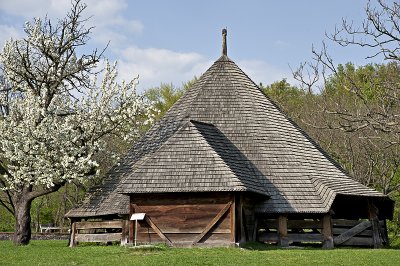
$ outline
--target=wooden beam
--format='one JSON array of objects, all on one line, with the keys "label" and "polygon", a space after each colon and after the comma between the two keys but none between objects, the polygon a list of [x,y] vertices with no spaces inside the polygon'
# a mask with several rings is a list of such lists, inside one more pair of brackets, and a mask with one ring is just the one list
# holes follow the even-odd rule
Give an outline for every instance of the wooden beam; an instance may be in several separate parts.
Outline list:
[{"label": "wooden beam", "polygon": [[360,222],[359,220],[355,220],[339,219],[332,219],[332,223],[334,228],[339,227],[353,227],[359,224]]},{"label": "wooden beam", "polygon": [[[195,229],[189,228],[164,228],[165,224],[163,224],[163,228],[162,230],[164,234],[193,234],[191,235],[203,233],[204,228],[204,223],[201,228],[193,228]],[[231,234],[231,232],[230,228],[224,228],[214,227],[213,231],[211,232],[214,234]],[[138,228],[138,234],[146,234],[150,233],[147,228]]]},{"label": "wooden beam", "polygon": [[[133,213],[135,213],[135,210],[133,204],[130,203],[129,209],[130,209],[129,215],[128,218],[128,224],[129,230],[128,228],[129,234],[128,243],[133,243],[134,239],[135,225],[134,221],[131,221],[130,218]],[[133,196],[129,197],[132,198],[132,197]]]},{"label": "wooden beam", "polygon": [[121,220],[115,220],[111,221],[94,221],[76,222],[75,225],[77,230],[84,229],[105,229],[118,228],[122,228],[122,225],[123,221]]},{"label": "wooden beam", "polygon": [[76,237],[76,241],[79,242],[102,242],[121,241],[121,233],[105,233],[101,234],[77,234]]},{"label": "wooden beam", "polygon": [[263,232],[260,232],[259,236],[258,234],[258,241],[265,242],[279,242],[279,237],[278,233]]},{"label": "wooden beam", "polygon": [[121,246],[126,245],[128,243],[129,233],[129,222],[128,218],[130,217],[127,217],[126,220],[122,220],[122,229],[121,242]]},{"label": "wooden beam", "polygon": [[378,217],[374,217],[376,218],[371,219],[372,228],[372,232],[373,244],[374,248],[382,248],[383,246],[383,241],[380,234],[380,227]]},{"label": "wooden beam", "polygon": [[252,241],[257,241],[258,233],[258,218],[259,217],[255,216],[254,221],[254,225],[253,232]]},{"label": "wooden beam", "polygon": [[373,245],[373,241],[371,237],[353,237],[351,238],[340,245],[347,246],[367,246],[372,247]]},{"label": "wooden beam", "polygon": [[[333,235],[338,235],[342,234],[347,231],[348,231],[348,228],[333,228]],[[370,237],[372,240],[372,231],[371,229],[367,229],[365,230],[357,235],[357,236],[361,236]]]},{"label": "wooden beam", "polygon": [[[287,225],[289,229],[321,229],[323,228],[322,221],[316,220],[287,220]],[[259,221],[260,227],[261,228],[276,229],[278,228],[277,221],[276,219],[262,219]]]},{"label": "wooden beam", "polygon": [[228,202],[223,208],[211,221],[204,229],[200,234],[196,236],[192,243],[192,245],[194,245],[198,243],[214,226],[230,208],[232,204],[232,202]]},{"label": "wooden beam", "polygon": [[279,244],[280,246],[285,247],[289,246],[288,237],[287,217],[287,216],[284,215],[280,215],[278,218],[278,226]]},{"label": "wooden beam", "polygon": [[379,229],[380,235],[382,239],[383,243],[384,246],[385,244],[385,246],[389,244],[389,241],[387,228],[386,219],[384,220],[379,221]]},{"label": "wooden beam", "polygon": [[[298,242],[322,242],[323,238],[322,234],[316,233],[291,233],[285,238],[284,239],[285,243],[283,244],[289,243],[289,241]],[[258,241],[265,242],[276,242],[280,243],[281,240],[279,234],[275,232],[261,232],[258,236]]]},{"label": "wooden beam", "polygon": [[236,217],[235,196],[233,193],[232,198],[232,204],[230,210],[230,222],[231,238],[231,242],[234,243],[236,242]]},{"label": "wooden beam", "polygon": [[239,242],[242,243],[246,242],[246,232],[244,215],[243,200],[243,196],[244,195],[240,194],[239,205],[239,214],[238,212],[239,218],[240,234],[240,238]]},{"label": "wooden beam", "polygon": [[322,247],[326,249],[330,249],[334,248],[333,235],[332,228],[332,224],[331,215],[328,213],[323,216],[322,221],[323,228],[322,229],[323,241],[323,245]]},{"label": "wooden beam", "polygon": [[167,242],[168,245],[172,246],[172,242],[169,239],[154,223],[149,216],[146,215],[145,218],[145,220],[150,226],[163,240]]},{"label": "wooden beam", "polygon": [[288,241],[297,242],[322,242],[323,240],[323,235],[318,233],[292,233],[288,234]]},{"label": "wooden beam", "polygon": [[374,205],[372,200],[369,200],[368,203],[368,215],[372,225],[373,240],[373,244],[374,248],[381,248],[383,245],[383,241],[380,235],[380,226],[378,216],[378,208]]},{"label": "wooden beam", "polygon": [[[172,246],[172,242],[170,240],[157,226],[151,219],[147,214],[144,218],[147,223],[157,234],[161,238],[169,245]],[[134,204],[132,204],[135,210],[135,211],[139,210],[142,212],[143,212],[139,207],[138,205]]]},{"label": "wooden beam", "polygon": [[350,229],[344,233],[334,238],[334,243],[335,245],[339,245],[348,240],[354,236],[362,232],[366,229],[372,226],[370,221],[365,221],[360,223],[354,227]]}]

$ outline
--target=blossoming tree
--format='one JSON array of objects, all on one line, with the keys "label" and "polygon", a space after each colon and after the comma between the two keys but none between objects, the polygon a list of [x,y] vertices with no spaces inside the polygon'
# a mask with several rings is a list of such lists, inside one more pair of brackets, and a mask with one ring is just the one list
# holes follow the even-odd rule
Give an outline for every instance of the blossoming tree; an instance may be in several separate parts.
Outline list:
[{"label": "blossoming tree", "polygon": [[79,49],[87,43],[92,29],[84,26],[86,20],[81,16],[87,5],[75,0],[69,13],[54,25],[47,17],[43,20],[38,18],[26,23],[25,28],[26,38],[7,41],[0,55],[0,61],[3,78],[0,86],[0,189],[5,196],[0,197],[0,204],[14,214],[16,222],[14,240],[15,244],[28,244],[31,237],[30,221],[30,209],[32,201],[36,198],[56,191],[68,182],[79,181],[97,174],[98,165],[93,156],[104,148],[104,137],[111,134],[116,134],[128,140],[137,137],[139,125],[152,121],[151,108],[135,91],[136,80],[118,83],[116,65],[111,65],[105,61],[102,71],[98,66],[102,62],[103,53],[96,50],[88,54],[79,54]]}]

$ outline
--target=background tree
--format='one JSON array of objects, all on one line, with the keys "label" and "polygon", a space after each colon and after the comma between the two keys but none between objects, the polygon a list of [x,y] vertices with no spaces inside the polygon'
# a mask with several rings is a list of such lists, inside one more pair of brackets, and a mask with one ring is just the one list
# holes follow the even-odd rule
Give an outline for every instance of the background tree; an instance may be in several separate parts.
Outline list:
[{"label": "background tree", "polygon": [[[366,48],[367,54],[366,58],[381,58],[387,62],[383,64],[371,64],[361,67],[356,67],[352,64],[336,65],[332,57],[330,57],[325,42],[320,51],[312,49],[313,58],[311,62],[301,64],[299,68],[293,72],[294,76],[303,86],[313,92],[321,91],[320,95],[315,97],[316,114],[316,121],[307,121],[321,132],[330,132],[330,138],[322,137],[329,149],[351,174],[365,184],[374,187],[398,201],[400,189],[400,78],[400,4],[396,1],[369,1],[365,9],[366,18],[358,25],[343,18],[341,25],[337,26],[333,34],[327,36],[329,40],[342,46],[355,46],[361,49]],[[318,117],[323,118],[323,123],[317,123]]]},{"label": "background tree", "polygon": [[161,118],[185,92],[187,90],[198,80],[195,76],[193,79],[187,82],[183,83],[181,87],[176,87],[172,84],[162,84],[158,87],[151,88],[145,91],[144,96],[151,102],[152,102],[157,113],[154,114],[156,119],[157,120]]},{"label": "background tree", "polygon": [[103,54],[95,49],[92,53],[79,55],[79,48],[87,44],[92,28],[86,28],[82,14],[87,6],[76,0],[66,17],[53,24],[47,17],[43,19],[37,18],[25,25],[25,39],[7,41],[0,56],[1,64],[5,79],[0,89],[0,142],[1,168],[0,188],[4,194],[0,199],[0,203],[16,217],[14,241],[17,244],[27,244],[31,236],[31,219],[30,212],[32,201],[36,198],[56,191],[69,182],[79,182],[96,175],[99,166],[94,156],[105,148],[105,137],[113,135],[132,141],[139,132],[138,128],[140,124],[151,122],[151,108],[142,98],[136,95],[135,88],[136,81],[117,83],[117,67],[106,62],[103,70],[98,69]]},{"label": "background tree", "polygon": [[[294,72],[294,77],[304,85],[308,86],[317,84],[316,80],[323,80],[327,86],[335,85],[347,90],[359,99],[357,103],[359,111],[355,112],[348,112],[339,105],[335,109],[327,110],[341,119],[340,128],[349,131],[361,130],[367,128],[384,132],[389,136],[387,145],[399,145],[400,121],[399,111],[400,99],[399,69],[400,53],[400,5],[395,1],[390,4],[385,1],[379,0],[375,2],[369,1],[366,7],[366,18],[357,28],[352,21],[343,20],[341,26],[336,28],[334,34],[328,35],[329,39],[343,46],[355,45],[361,47],[367,47],[375,50],[366,58],[374,58],[381,55],[390,63],[382,69],[373,73],[371,65],[363,69],[359,69],[357,74],[348,65],[344,71],[343,66],[336,67],[334,60],[329,56],[325,43],[321,51],[312,50],[314,62],[302,64],[298,70]],[[314,75],[307,80],[309,73]],[[362,71],[365,76],[360,76]],[[305,66],[311,67],[306,70]]]}]

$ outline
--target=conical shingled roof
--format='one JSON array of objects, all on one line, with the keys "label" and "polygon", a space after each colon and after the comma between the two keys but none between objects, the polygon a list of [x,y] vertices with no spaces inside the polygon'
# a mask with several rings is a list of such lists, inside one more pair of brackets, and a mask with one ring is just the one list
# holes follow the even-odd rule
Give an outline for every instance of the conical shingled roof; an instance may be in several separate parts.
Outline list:
[{"label": "conical shingled roof", "polygon": [[[160,129],[172,122],[171,128],[176,127],[190,119],[211,124],[218,128],[230,142],[234,144],[240,152],[246,159],[255,173],[254,180],[261,180],[260,184],[271,198],[258,207],[258,211],[277,213],[295,213],[299,212],[322,213],[328,212],[336,194],[348,194],[362,196],[384,197],[384,195],[360,184],[347,176],[339,166],[335,163],[295,124],[282,113],[277,107],[241,69],[224,54],[218,59],[169,111],[156,127]],[[119,186],[121,192],[125,193],[134,192],[126,188],[130,182],[134,183],[138,180],[145,181],[133,171]],[[155,133],[164,134],[158,129]],[[352,189],[343,189],[350,186]]]},{"label": "conical shingled roof", "polygon": [[[160,121],[156,123],[132,149],[120,164],[111,170],[102,188],[98,188],[98,194],[92,196],[92,202],[102,202],[95,211],[101,213],[120,211],[127,214],[128,197],[116,193],[144,193],[182,191],[189,192],[200,191],[199,186],[220,191],[235,191],[235,185],[245,191],[267,194],[270,198],[257,206],[257,211],[265,213],[324,213],[328,212],[336,195],[341,194],[347,195],[385,198],[384,195],[353,180],[294,123],[284,114],[236,64],[223,54],[175,104]],[[220,158],[219,163],[213,166],[213,170],[192,167],[193,171],[184,176],[181,171],[170,171],[163,176],[163,164],[175,155],[177,169],[195,159],[195,155],[190,150],[192,143],[201,140],[205,154],[212,154]],[[208,142],[207,137],[219,141],[227,141],[233,148],[235,156],[244,160],[236,165],[247,174],[238,175],[221,156],[221,147],[217,148]],[[210,185],[211,179],[196,177],[204,169],[203,177],[212,174],[217,168],[228,173],[217,180],[230,179],[230,185],[216,184]],[[73,213],[79,209],[83,211],[91,208],[91,201],[87,200],[80,208],[71,211],[68,216],[77,216]],[[182,138],[182,131],[187,126],[192,132],[192,137]],[[102,196],[102,200],[98,200],[103,188],[113,192]],[[197,187],[187,180],[188,175],[199,182]],[[170,187],[164,189],[154,188],[159,184],[169,183]],[[185,147],[184,155],[178,156],[177,148]],[[209,136],[203,132],[204,128],[209,128]],[[253,183],[258,183],[258,190],[253,188]],[[176,138],[183,142],[176,146]],[[164,162],[157,166],[157,160]],[[107,204],[114,208],[107,210]],[[114,190],[118,182],[118,190]]]}]

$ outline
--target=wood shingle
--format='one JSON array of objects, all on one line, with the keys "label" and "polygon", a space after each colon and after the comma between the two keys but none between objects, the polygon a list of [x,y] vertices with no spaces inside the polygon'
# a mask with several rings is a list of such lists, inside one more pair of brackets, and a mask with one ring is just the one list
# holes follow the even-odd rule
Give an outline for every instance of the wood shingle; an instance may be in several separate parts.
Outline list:
[{"label": "wood shingle", "polygon": [[386,196],[355,181],[301,129],[281,111],[245,73],[231,60],[224,53],[153,127],[132,148],[121,162],[110,171],[102,185],[93,189],[81,206],[70,211],[66,216],[77,217],[117,214],[128,214],[129,197],[119,193],[202,192],[210,191],[245,191],[270,196],[264,202],[255,206],[258,213],[327,213],[337,195],[347,195],[378,198],[389,200]]}]

